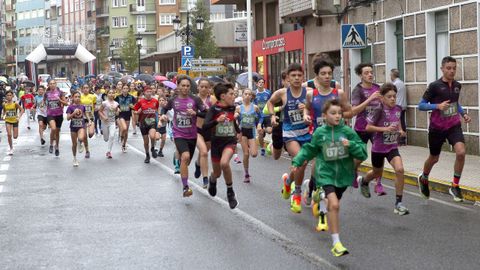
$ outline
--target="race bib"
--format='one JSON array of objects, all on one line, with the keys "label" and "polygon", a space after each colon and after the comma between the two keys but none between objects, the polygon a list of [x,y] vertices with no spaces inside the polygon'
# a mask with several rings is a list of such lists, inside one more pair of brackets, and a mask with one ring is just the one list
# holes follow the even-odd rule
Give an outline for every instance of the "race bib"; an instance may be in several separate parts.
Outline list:
[{"label": "race bib", "polygon": [[398,141],[399,132],[383,132],[383,144],[387,145],[396,144]]},{"label": "race bib", "polygon": [[92,113],[93,109],[92,111],[92,106],[91,105],[87,105],[86,107],[85,105],[85,112],[88,113]]},{"label": "race bib", "polygon": [[299,109],[295,110],[290,110],[288,113],[290,120],[291,124],[294,125],[301,124],[304,122],[303,117],[303,111]]},{"label": "race bib", "polygon": [[155,122],[155,118],[146,118],[145,117],[144,122],[147,126],[154,126],[156,121]]},{"label": "race bib", "polygon": [[72,127],[77,128],[83,127],[84,124],[84,120],[82,119],[77,118],[73,118],[71,124]]},{"label": "race bib", "polygon": [[349,155],[348,148],[344,146],[342,142],[336,142],[334,143],[325,143],[323,147],[322,148],[323,156],[325,161],[333,161],[343,159],[348,157]]},{"label": "race bib", "polygon": [[120,109],[122,112],[126,112],[130,110],[130,109],[129,105],[125,104],[121,105],[120,104]]},{"label": "race bib", "polygon": [[60,101],[58,100],[52,100],[54,101],[49,101],[48,103],[48,107],[51,109],[56,109],[60,108]]},{"label": "race bib", "polygon": [[456,102],[452,103],[451,103],[447,109],[441,112],[442,117],[447,118],[447,117],[451,117],[457,115],[458,111],[458,106]]},{"label": "race bib", "polygon": [[110,110],[112,109],[108,110],[107,115],[107,116],[109,119],[109,121],[114,121],[116,116],[115,110]]},{"label": "race bib", "polygon": [[242,127],[250,127],[254,126],[255,122],[255,115],[249,114],[244,114],[246,115],[242,115],[242,122],[241,120]]},{"label": "race bib", "polygon": [[176,117],[176,124],[178,128],[188,128],[192,127],[192,117],[187,115],[179,115],[179,113]]},{"label": "race bib", "polygon": [[29,104],[33,101],[31,99],[27,98],[26,100],[25,98],[25,103],[28,104]]},{"label": "race bib", "polygon": [[17,116],[17,112],[14,110],[10,110],[6,111],[6,117],[11,118],[15,118]]},{"label": "race bib", "polygon": [[325,119],[322,117],[317,117],[316,122],[318,127],[320,127],[324,125],[325,123]]},{"label": "race bib", "polygon": [[235,135],[235,130],[234,123],[229,121],[230,122],[225,123],[221,123],[217,124],[215,133],[217,137],[234,137]]},{"label": "race bib", "polygon": [[258,109],[263,109],[265,107],[266,103],[267,102],[261,101],[257,103],[257,106],[260,108]]}]

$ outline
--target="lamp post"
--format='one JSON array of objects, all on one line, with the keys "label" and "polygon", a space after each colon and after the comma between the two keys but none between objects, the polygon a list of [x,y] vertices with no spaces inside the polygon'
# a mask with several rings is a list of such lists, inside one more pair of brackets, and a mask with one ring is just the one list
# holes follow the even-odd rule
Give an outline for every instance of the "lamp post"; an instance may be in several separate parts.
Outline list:
[{"label": "lamp post", "polygon": [[[109,61],[110,62],[112,59],[113,61],[113,51],[115,48],[115,46],[113,42],[109,45]],[[109,63],[110,66],[109,70],[110,69],[111,71],[111,63]]]},{"label": "lamp post", "polygon": [[[173,21],[173,25],[176,36],[185,36],[185,45],[189,46],[190,44],[190,37],[194,35],[195,31],[192,30],[190,24],[190,14],[188,10],[187,12],[187,22],[185,28],[186,29],[181,29],[181,21],[178,15],[176,17]],[[197,17],[195,21],[197,31],[202,31],[204,27],[204,19],[200,17]]]},{"label": "lamp post", "polygon": [[142,47],[142,40],[143,38],[139,35],[137,35],[136,40],[138,52],[138,73],[140,76],[140,50]]}]

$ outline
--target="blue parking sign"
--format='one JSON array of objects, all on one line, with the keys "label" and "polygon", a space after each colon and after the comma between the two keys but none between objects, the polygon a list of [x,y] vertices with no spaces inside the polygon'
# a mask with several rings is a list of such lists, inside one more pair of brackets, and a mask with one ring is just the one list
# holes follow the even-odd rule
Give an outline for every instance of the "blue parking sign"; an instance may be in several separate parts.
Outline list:
[{"label": "blue parking sign", "polygon": [[194,56],[194,47],[192,46],[182,46],[181,53],[182,58],[193,58]]}]

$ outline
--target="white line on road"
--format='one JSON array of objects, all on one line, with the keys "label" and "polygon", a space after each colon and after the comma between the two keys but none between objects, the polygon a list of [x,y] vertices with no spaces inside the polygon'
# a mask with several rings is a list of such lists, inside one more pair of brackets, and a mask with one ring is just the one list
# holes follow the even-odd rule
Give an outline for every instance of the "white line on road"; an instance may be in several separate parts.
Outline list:
[{"label": "white line on road", "polygon": [[0,175],[0,183],[6,182],[5,181],[6,179],[6,175]]},{"label": "white line on road", "polygon": [[9,164],[1,164],[0,167],[0,171],[7,171],[9,168]]},{"label": "white line on road", "polygon": [[0,193],[3,192],[3,185],[0,185]]},{"label": "white line on road", "polygon": [[[288,252],[294,255],[297,255],[301,257],[318,267],[332,269],[339,269],[316,254],[306,251],[304,247],[301,246],[283,234],[259,220],[243,211],[237,208],[231,211],[227,202],[217,197],[211,197],[205,189],[193,181],[189,181],[189,186],[193,188],[198,192],[202,194],[207,198],[212,200],[229,210],[235,215],[239,217],[256,229],[256,231],[265,236],[271,238],[278,243]],[[175,175],[173,170],[155,159],[151,159],[151,161],[166,171],[172,176],[179,180],[179,175]],[[140,155],[144,155],[144,152],[139,150],[128,143],[128,147]]]},{"label": "white line on road", "polygon": [[10,161],[11,160],[11,156],[5,156],[3,159],[3,161]]}]

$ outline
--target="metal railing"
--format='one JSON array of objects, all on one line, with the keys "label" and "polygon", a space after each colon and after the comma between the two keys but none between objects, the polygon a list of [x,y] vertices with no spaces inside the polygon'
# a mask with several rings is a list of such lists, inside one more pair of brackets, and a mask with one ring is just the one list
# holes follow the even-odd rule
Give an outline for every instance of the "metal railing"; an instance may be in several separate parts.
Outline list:
[{"label": "metal railing", "polygon": [[130,12],[156,12],[156,8],[155,3],[145,3],[145,5],[130,4],[129,8],[130,10]]},{"label": "metal railing", "polygon": [[107,6],[103,6],[99,7],[96,7],[96,15],[97,17],[103,15],[107,15],[108,17],[109,13],[109,7]]},{"label": "metal railing", "polygon": [[110,28],[108,27],[100,27],[96,29],[96,34],[99,35],[109,35],[110,33]]},{"label": "metal railing", "polygon": [[233,18],[247,18],[247,16],[248,12],[246,11],[234,11],[233,14]]},{"label": "metal railing", "polygon": [[134,26],[135,31],[139,34],[146,33],[156,33],[156,24],[148,24],[138,25],[138,24]]}]

